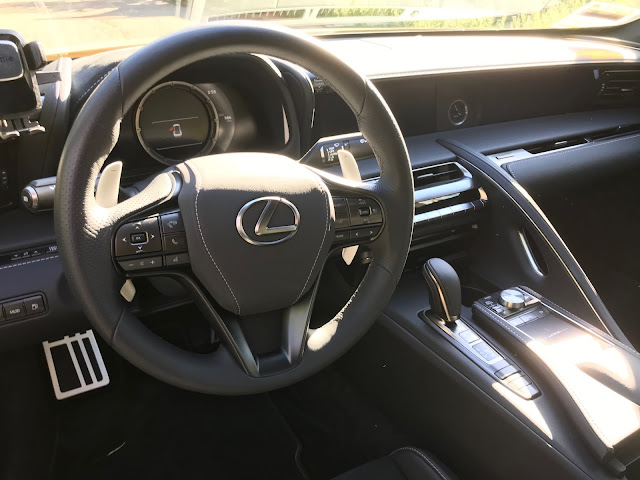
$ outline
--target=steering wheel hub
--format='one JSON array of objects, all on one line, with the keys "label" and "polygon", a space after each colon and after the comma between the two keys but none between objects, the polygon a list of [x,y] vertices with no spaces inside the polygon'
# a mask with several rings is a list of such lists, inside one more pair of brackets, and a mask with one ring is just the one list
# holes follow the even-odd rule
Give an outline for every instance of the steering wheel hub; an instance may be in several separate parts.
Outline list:
[{"label": "steering wheel hub", "polygon": [[223,308],[239,315],[250,315],[288,307],[301,298],[313,284],[326,259],[333,237],[333,210],[331,196],[325,184],[313,171],[283,156],[258,153],[238,153],[195,158],[178,166],[184,180],[178,203],[182,211],[193,272]]}]

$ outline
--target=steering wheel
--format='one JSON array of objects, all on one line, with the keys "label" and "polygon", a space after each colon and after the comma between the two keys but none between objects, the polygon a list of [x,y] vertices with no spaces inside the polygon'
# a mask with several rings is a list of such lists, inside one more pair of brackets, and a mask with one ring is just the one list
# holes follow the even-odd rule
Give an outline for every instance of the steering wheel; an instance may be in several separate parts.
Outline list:
[{"label": "steering wheel", "polygon": [[[115,67],[94,91],[77,117],[67,138],[58,171],[55,205],[56,235],[67,279],[93,327],[115,351],[140,369],[173,386],[211,394],[248,394],[284,387],[315,373],[346,352],[370,327],[391,296],[402,272],[411,240],[413,220],[413,182],[407,150],[394,117],[374,85],[310,37],[286,28],[246,22],[204,26],[176,33],[140,49]],[[96,182],[103,165],[117,141],[123,117],[147,91],[173,71],[212,56],[241,53],[262,54],[295,63],[324,79],[352,110],[380,165],[380,178],[366,182],[349,181],[279,155],[262,153],[233,153],[194,158],[150,177],[136,195],[112,206],[101,205],[96,198]],[[120,291],[125,278],[146,275],[170,275],[180,278],[192,294],[194,300],[221,339],[221,346],[211,354],[188,352],[157,336],[136,318]],[[367,243],[372,260],[362,281],[344,308],[322,328],[310,329],[309,321],[321,272],[329,255],[345,245],[345,234],[349,245]],[[183,226],[188,251],[174,267],[165,255],[122,257],[118,244],[132,239],[117,233],[143,231],[147,242],[140,249],[142,253],[167,232],[171,218],[175,227]],[[276,352],[259,353],[245,336],[240,322],[260,322],[264,312],[281,315],[278,325],[281,346]],[[336,234],[337,222],[357,215],[358,205],[373,209],[375,225],[370,225],[368,232]],[[148,268],[152,259],[159,261],[151,270],[126,270],[141,257]]]}]

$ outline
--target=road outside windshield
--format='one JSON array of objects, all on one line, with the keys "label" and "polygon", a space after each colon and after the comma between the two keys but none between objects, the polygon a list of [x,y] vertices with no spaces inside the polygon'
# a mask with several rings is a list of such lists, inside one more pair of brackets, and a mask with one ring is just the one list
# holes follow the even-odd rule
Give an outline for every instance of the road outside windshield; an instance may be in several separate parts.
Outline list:
[{"label": "road outside windshield", "polygon": [[27,41],[41,40],[48,54],[68,54],[76,56],[110,48],[145,44],[159,37],[194,24],[233,19],[250,19],[275,22],[302,29],[314,34],[386,30],[470,30],[564,28],[578,28],[620,25],[640,18],[640,0],[614,0],[607,2],[579,0],[323,0],[140,0],[133,2],[114,0],[28,1],[20,0],[1,0],[0,5],[0,28],[8,28],[20,31]]}]

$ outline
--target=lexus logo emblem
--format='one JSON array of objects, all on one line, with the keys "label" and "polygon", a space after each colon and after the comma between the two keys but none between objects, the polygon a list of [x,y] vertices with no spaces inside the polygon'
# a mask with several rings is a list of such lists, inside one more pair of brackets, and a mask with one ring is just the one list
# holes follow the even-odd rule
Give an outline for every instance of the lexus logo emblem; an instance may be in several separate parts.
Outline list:
[{"label": "lexus logo emblem", "polygon": [[[277,244],[286,241],[295,235],[298,229],[300,218],[300,214],[297,208],[289,201],[283,198],[274,196],[263,197],[250,201],[243,206],[236,217],[236,228],[241,237],[247,242],[253,245],[263,246]],[[246,233],[244,225],[244,215],[251,207],[260,203],[265,204],[252,232],[259,238],[264,238],[264,240],[253,238]],[[276,209],[281,205],[289,209],[293,215],[294,223],[287,225],[269,225]]]}]

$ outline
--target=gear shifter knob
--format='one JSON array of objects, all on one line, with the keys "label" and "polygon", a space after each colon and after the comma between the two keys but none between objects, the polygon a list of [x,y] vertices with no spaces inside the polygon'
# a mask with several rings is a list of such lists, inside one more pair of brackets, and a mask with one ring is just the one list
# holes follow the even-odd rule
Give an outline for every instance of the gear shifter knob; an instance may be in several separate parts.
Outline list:
[{"label": "gear shifter knob", "polygon": [[452,323],[460,318],[461,308],[461,289],[459,277],[451,265],[445,261],[439,258],[431,258],[424,264],[422,272],[428,286],[429,290],[430,303],[432,312],[440,317],[447,323]]}]

